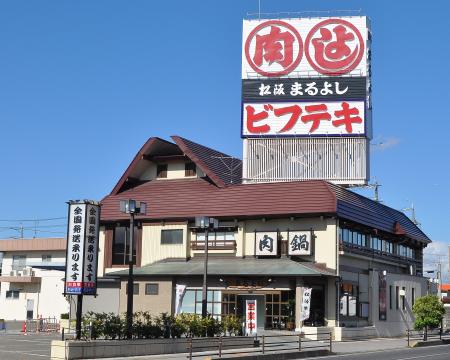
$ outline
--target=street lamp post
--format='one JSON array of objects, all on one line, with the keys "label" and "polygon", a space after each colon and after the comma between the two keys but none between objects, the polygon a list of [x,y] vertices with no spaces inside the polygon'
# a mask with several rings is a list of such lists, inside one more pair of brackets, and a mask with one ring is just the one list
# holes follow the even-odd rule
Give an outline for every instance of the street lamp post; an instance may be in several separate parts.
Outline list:
[{"label": "street lamp post", "polygon": [[136,214],[146,214],[146,203],[142,202],[138,202],[135,200],[128,199],[130,200],[120,200],[120,211],[124,213],[130,214],[130,228],[129,232],[130,236],[129,247],[129,253],[128,260],[129,270],[127,286],[127,297],[126,332],[127,338],[130,339],[132,338],[132,331],[133,309],[134,282],[133,269],[133,252],[134,230],[134,218]]},{"label": "street lamp post", "polygon": [[207,285],[208,263],[208,234],[209,230],[213,230],[218,228],[218,220],[216,219],[204,216],[194,218],[196,227],[205,230],[205,239],[204,269],[203,276],[202,299],[202,318],[205,318],[207,315]]}]

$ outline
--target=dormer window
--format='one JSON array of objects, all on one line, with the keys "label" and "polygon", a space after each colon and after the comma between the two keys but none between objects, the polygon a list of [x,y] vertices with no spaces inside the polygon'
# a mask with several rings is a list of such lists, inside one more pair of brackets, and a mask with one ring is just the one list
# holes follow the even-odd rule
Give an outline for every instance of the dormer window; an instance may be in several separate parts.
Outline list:
[{"label": "dormer window", "polygon": [[168,166],[167,164],[158,164],[157,167],[157,178],[167,178],[167,174]]},{"label": "dormer window", "polygon": [[187,162],[189,163],[185,163],[185,176],[188,177],[196,176],[196,167],[195,163],[191,162]]}]

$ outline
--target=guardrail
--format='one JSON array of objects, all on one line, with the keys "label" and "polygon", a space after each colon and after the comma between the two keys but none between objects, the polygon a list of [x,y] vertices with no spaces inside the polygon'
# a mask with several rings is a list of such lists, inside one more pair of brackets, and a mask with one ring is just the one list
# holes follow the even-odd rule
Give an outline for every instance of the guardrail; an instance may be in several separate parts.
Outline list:
[{"label": "guardrail", "polygon": [[410,345],[411,341],[415,340],[419,341],[438,340],[442,340],[443,338],[443,329],[441,328],[437,328],[439,329],[419,330],[406,330],[408,348]]},{"label": "guardrail", "polygon": [[25,326],[23,330],[25,333],[35,332],[39,332],[54,333],[59,331],[60,327],[59,321],[54,317],[55,318],[47,318],[29,319],[24,322],[24,326]]},{"label": "guardrail", "polygon": [[[235,343],[233,337],[221,337],[209,338],[207,347],[204,343],[205,338],[187,338],[188,347],[187,345],[188,354],[187,358],[190,360],[199,356],[217,356],[221,358],[225,355],[231,355],[237,352],[240,354],[253,354],[258,353],[265,354],[273,352],[286,351],[299,352],[309,350],[322,349],[332,351],[332,332],[322,332],[324,333],[303,334],[305,333],[295,334],[265,335],[254,338],[254,345],[252,348],[246,347],[243,348],[239,346],[239,341],[245,345],[249,341],[244,337],[237,338]],[[307,338],[304,336],[312,336],[317,339]]]}]

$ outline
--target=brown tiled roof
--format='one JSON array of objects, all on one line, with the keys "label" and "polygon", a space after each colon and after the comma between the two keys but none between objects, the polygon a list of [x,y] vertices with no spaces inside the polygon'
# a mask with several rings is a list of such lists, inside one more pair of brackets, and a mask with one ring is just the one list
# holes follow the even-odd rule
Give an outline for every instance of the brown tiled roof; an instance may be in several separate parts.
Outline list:
[{"label": "brown tiled roof", "polygon": [[3,252],[30,251],[52,251],[65,250],[67,242],[65,238],[35,238],[31,239],[14,239],[0,240],[0,251]]},{"label": "brown tiled roof", "polygon": [[184,220],[193,218],[200,215],[206,215],[221,218],[239,218],[289,216],[308,216],[322,214],[335,214],[340,218],[345,219],[393,234],[395,234],[396,221],[405,230],[406,236],[424,242],[430,241],[426,235],[404,214],[372,200],[322,180],[273,183],[249,184],[240,184],[220,188],[202,179],[177,179],[173,180],[152,181],[123,192],[115,196],[107,196],[102,202],[102,221],[111,221],[127,219],[126,215],[119,212],[119,200],[131,198],[147,202],[148,214],[142,218],[153,220]]},{"label": "brown tiled roof", "polygon": [[222,187],[231,184],[239,184],[242,180],[242,161],[240,160],[218,151],[178,136],[172,136],[172,138],[175,142],[186,155],[201,168],[201,169],[217,186]]},{"label": "brown tiled roof", "polygon": [[181,155],[185,154],[189,159],[195,163],[216,186],[223,187],[228,185],[241,183],[242,165],[242,161],[223,153],[178,136],[171,136],[175,143],[156,137],[149,138],[136,155],[111,192],[112,196],[146,182],[149,180],[139,181],[138,174],[147,166],[145,157],[150,158],[154,156],[173,155]]},{"label": "brown tiled roof", "polygon": [[174,154],[181,154],[180,148],[174,144],[170,142],[157,137],[153,137],[148,139],[146,143],[142,147],[136,155],[111,192],[112,195],[114,195],[125,189],[129,188],[127,182],[132,176],[134,171],[139,168],[141,163],[146,162],[143,160],[143,156],[147,155],[149,156],[153,155],[153,156],[165,154],[166,152],[170,152]]}]

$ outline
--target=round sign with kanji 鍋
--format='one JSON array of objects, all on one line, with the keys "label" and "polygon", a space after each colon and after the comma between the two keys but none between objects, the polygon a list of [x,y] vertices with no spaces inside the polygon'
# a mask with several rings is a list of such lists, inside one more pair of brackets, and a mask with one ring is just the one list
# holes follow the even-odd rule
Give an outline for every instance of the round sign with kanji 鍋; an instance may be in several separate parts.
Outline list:
[{"label": "round sign with kanji \u934b", "polygon": [[277,77],[289,74],[292,71],[298,66],[301,60],[303,52],[303,41],[298,31],[291,24],[278,20],[271,20],[262,23],[253,29],[247,38],[245,44],[245,56],[248,63],[254,71],[261,75],[269,77]]},{"label": "round sign with kanji \u934b", "polygon": [[325,75],[342,75],[350,72],[358,66],[364,54],[364,42],[360,32],[352,23],[342,19],[327,19],[314,26],[309,32],[306,38],[305,45],[305,55],[310,65],[318,72]]}]

